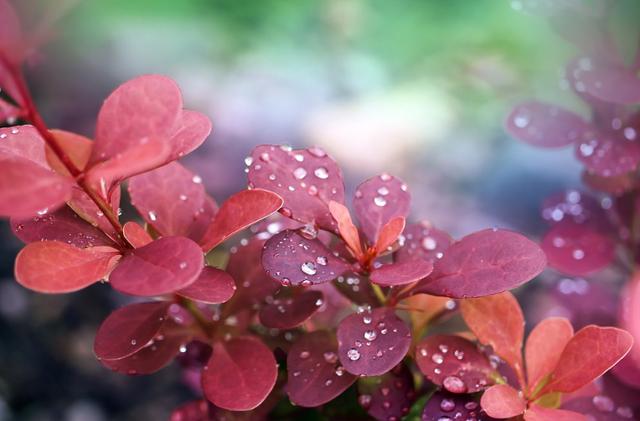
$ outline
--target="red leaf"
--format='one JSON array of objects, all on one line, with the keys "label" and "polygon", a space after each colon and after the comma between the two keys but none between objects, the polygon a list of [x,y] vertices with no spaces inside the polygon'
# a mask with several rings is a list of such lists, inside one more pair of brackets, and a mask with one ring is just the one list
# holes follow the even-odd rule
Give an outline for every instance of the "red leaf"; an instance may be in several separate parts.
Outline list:
[{"label": "red leaf", "polygon": [[262,264],[267,274],[285,285],[301,285],[305,286],[327,282],[335,279],[349,269],[349,265],[337,257],[318,240],[310,240],[305,238],[296,231],[286,230],[270,238],[265,244],[262,256]]},{"label": "red leaf", "polygon": [[337,355],[337,347],[336,340],[327,331],[315,331],[301,336],[293,345],[287,355],[287,365],[288,379],[286,390],[290,399],[294,404],[305,407],[314,407],[329,402],[346,390],[349,386],[355,382],[356,377],[345,371],[341,365]]},{"label": "red leaf", "polygon": [[167,319],[167,313],[170,302],[146,302],[131,304],[120,308],[112,312],[102,323],[97,332],[94,344],[94,351],[98,359],[116,360],[128,357],[142,349],[156,336]]},{"label": "red leaf", "polygon": [[373,383],[367,379],[363,379],[359,382],[358,387],[359,394],[358,401],[363,408],[374,418],[379,421],[398,420],[408,414],[409,410],[415,399],[416,395],[412,373],[404,364],[400,364],[390,371],[382,376],[375,379]]},{"label": "red leaf", "polygon": [[593,325],[589,325],[578,331],[567,344],[562,353],[548,383],[540,394],[555,392],[569,393],[579,389],[602,375],[622,359],[629,351],[633,343],[633,338],[630,334],[623,330],[611,327],[600,327]]},{"label": "red leaf", "polygon": [[236,289],[236,286],[232,277],[225,271],[216,268],[205,266],[195,282],[183,289],[177,291],[178,294],[196,301],[212,304],[217,304],[226,302],[232,297]]},{"label": "red leaf", "polygon": [[471,420],[484,421],[493,420],[480,411],[480,406],[471,395],[458,395],[439,391],[434,393],[425,406],[423,410],[421,420],[424,421],[442,421],[451,420],[455,417],[460,420]]},{"label": "red leaf", "polygon": [[91,157],[91,165],[107,160],[139,143],[144,139],[154,139],[158,141],[168,142],[175,133],[181,123],[182,97],[178,87],[170,78],[158,75],[144,75],[131,80],[119,86],[105,101],[99,113],[96,130],[96,138]]},{"label": "red leaf", "polygon": [[587,417],[576,412],[565,410],[546,408],[532,403],[524,416],[525,421],[547,421],[551,420],[556,421],[588,421]]},{"label": "red leaf", "polygon": [[262,308],[259,314],[260,322],[265,326],[270,328],[285,329],[289,329],[298,326],[314,314],[323,303],[323,294],[319,291],[309,290],[301,293],[301,294],[286,298],[277,297],[271,302]]},{"label": "red leaf", "polygon": [[293,150],[275,145],[262,145],[255,148],[247,161],[249,168],[248,176],[250,185],[276,192],[284,199],[284,206],[281,212],[287,216],[306,224],[316,225],[327,230],[336,231],[337,226],[328,209],[328,205],[331,200],[340,203],[344,203],[344,189],[342,172],[333,159],[320,149],[316,147],[302,150]]},{"label": "red leaf", "polygon": [[586,167],[589,171],[596,175],[605,177],[618,176],[635,170],[640,163],[640,143],[628,140],[622,133],[610,132],[598,132],[594,129],[583,134],[576,145],[575,155]]},{"label": "red leaf", "polygon": [[68,207],[64,206],[56,211],[47,213],[41,216],[37,216],[27,219],[12,219],[11,224],[15,235],[26,243],[30,243],[38,241],[55,241],[64,242],[79,248],[85,248],[97,246],[114,246],[113,241],[105,235],[102,231],[86,222]]},{"label": "red leaf", "polygon": [[454,298],[475,297],[499,293],[516,287],[534,278],[545,268],[546,260],[544,253],[536,244],[520,234],[506,230],[488,229],[468,235],[449,247],[443,257],[435,262],[433,273],[419,284],[416,291],[436,295],[442,295]]},{"label": "red leaf", "polygon": [[166,162],[171,150],[169,145],[157,139],[142,138],[138,144],[129,146],[129,148],[114,155],[109,159],[96,164],[86,172],[85,178],[88,185],[95,191],[99,192],[104,199],[110,199],[113,188],[120,184],[124,180],[128,178],[154,169],[162,165]]},{"label": "red leaf", "polygon": [[71,188],[73,184],[71,179],[61,176],[31,161],[22,158],[0,159],[0,216],[23,218],[34,216],[39,212],[51,211],[63,205],[71,196]]},{"label": "red leaf", "polygon": [[235,250],[231,251],[226,270],[234,279],[238,288],[231,302],[225,305],[225,309],[228,307],[239,310],[242,309],[253,309],[260,305],[267,296],[272,296],[281,287],[280,283],[270,278],[265,272],[261,263],[261,257],[264,241],[254,238],[245,245],[241,245]]},{"label": "red leaf", "polygon": [[26,288],[43,293],[63,293],[76,291],[84,288],[106,277],[118,256],[118,251],[108,247],[100,247],[81,249],[68,244],[57,241],[43,241],[31,243],[21,250],[16,258],[15,267],[15,276],[17,281]]},{"label": "red leaf", "polygon": [[370,276],[370,280],[378,285],[387,286],[394,286],[403,285],[419,281],[433,272],[433,263],[423,260],[408,261],[400,262],[384,265],[379,268],[373,270]]},{"label": "red leaf", "polygon": [[610,235],[595,228],[589,224],[580,224],[566,220],[555,225],[547,232],[542,240],[541,245],[548,259],[549,266],[569,275],[580,276],[589,274],[605,268],[614,260],[615,244]]},{"label": "red leaf", "polygon": [[234,411],[247,411],[255,408],[263,402],[271,391],[275,384],[277,376],[277,365],[272,353],[259,339],[248,336],[231,339],[226,342],[215,342],[212,356],[202,374],[202,387],[206,398],[217,406]]},{"label": "red leaf", "polygon": [[370,376],[381,375],[387,372],[397,365],[406,355],[411,343],[411,334],[405,322],[398,318],[393,310],[389,308],[377,308],[370,312],[365,310],[362,314],[352,314],[341,321],[337,331],[337,335],[339,350],[339,357],[346,370],[353,374]]},{"label": "red leaf", "polygon": [[[72,198],[67,204],[84,220],[97,227],[112,238],[117,238],[117,232],[111,224],[108,219],[91,198],[78,186],[74,186],[72,190]],[[118,188],[113,190],[109,203],[115,215],[117,215],[120,204],[121,190]]]},{"label": "red leaf", "polygon": [[442,386],[451,393],[473,393],[483,390],[489,385],[493,383],[490,376],[494,370],[491,365],[486,355],[479,351],[474,343],[464,338],[452,335],[435,335],[426,338],[420,342],[416,348],[415,360],[422,373],[432,382],[437,385]]},{"label": "red leaf", "polygon": [[573,328],[571,324],[567,319],[561,318],[547,318],[539,323],[531,332],[526,340],[525,354],[527,373],[527,378],[530,390],[536,390],[539,381],[543,379],[547,374],[551,373],[558,363],[560,356],[566,345],[573,336]]},{"label": "red leaf", "polygon": [[364,255],[358,230],[352,220],[348,209],[343,205],[333,200],[329,202],[329,209],[331,214],[338,224],[338,232],[350,250],[350,251],[354,257],[358,258]]},{"label": "red leaf", "polygon": [[419,223],[410,225],[406,227],[403,234],[405,239],[403,246],[398,249],[395,255],[397,261],[413,260],[419,258],[433,263],[443,255],[453,241],[449,234],[441,230],[436,229],[428,221],[423,221]]},{"label": "red leaf", "polygon": [[554,105],[537,101],[531,101],[517,105],[511,112],[505,123],[506,129],[511,135],[529,144],[540,147],[553,148],[566,146],[574,143],[586,131],[590,129],[590,125],[581,117],[574,113]]},{"label": "red leaf", "polygon": [[123,233],[126,240],[135,248],[139,248],[143,247],[147,245],[153,241],[153,239],[149,233],[141,226],[135,222],[130,221],[125,223],[123,227]]},{"label": "red leaf", "polygon": [[200,242],[204,251],[209,251],[236,233],[265,218],[277,211],[282,205],[283,201],[278,195],[268,191],[259,189],[245,190],[235,194],[226,200],[221,206]]},{"label": "red leaf", "polygon": [[375,245],[375,248],[378,254],[380,254],[390,249],[397,240],[404,230],[406,221],[404,217],[396,217],[391,220],[381,228],[378,238]]},{"label": "red leaf", "polygon": [[362,231],[370,241],[370,244],[375,244],[382,227],[396,217],[401,217],[406,218],[409,213],[409,209],[411,198],[403,181],[386,173],[369,179],[359,185],[356,191],[353,203],[355,213],[359,222]]},{"label": "red leaf", "polygon": [[183,237],[163,237],[143,247],[128,251],[109,277],[112,287],[122,293],[141,296],[150,296],[161,295],[175,292],[192,284],[198,277],[203,269],[204,259],[201,249],[195,242]]},{"label": "red leaf", "polygon": [[202,212],[206,194],[201,178],[190,171],[177,162],[173,162],[149,172],[133,177],[129,182],[128,190],[133,204],[147,223],[151,225],[162,235],[166,236],[170,235],[187,236],[196,220]]},{"label": "red leaf", "polygon": [[8,0],[0,0],[0,51],[9,51],[16,48],[22,38],[22,31],[19,19],[14,9]]},{"label": "red leaf", "polygon": [[481,404],[482,408],[489,416],[501,419],[515,417],[526,411],[527,403],[520,395],[518,391],[510,386],[505,384],[499,384],[491,387],[484,392],[481,399]]},{"label": "red leaf", "polygon": [[465,322],[481,343],[492,346],[494,352],[508,363],[519,375],[519,380],[524,378],[522,372],[523,368],[521,351],[523,342],[524,330],[524,319],[521,308],[513,295],[507,291],[500,294],[479,298],[463,300],[460,304],[463,318]]}]

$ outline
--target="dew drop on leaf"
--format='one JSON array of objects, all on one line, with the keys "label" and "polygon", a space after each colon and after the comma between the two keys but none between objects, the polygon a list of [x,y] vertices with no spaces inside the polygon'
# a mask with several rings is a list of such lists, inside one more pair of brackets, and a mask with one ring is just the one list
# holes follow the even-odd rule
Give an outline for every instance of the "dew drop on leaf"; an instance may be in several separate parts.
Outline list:
[{"label": "dew drop on leaf", "polygon": [[347,353],[347,357],[352,361],[356,361],[359,360],[360,356],[360,352],[356,349],[354,348],[350,348]]}]

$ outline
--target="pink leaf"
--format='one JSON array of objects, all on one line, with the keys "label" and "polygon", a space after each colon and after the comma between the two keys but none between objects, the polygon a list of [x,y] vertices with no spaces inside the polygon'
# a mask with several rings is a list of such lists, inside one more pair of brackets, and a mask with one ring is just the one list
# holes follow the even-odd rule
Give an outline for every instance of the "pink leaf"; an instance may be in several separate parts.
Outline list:
[{"label": "pink leaf", "polygon": [[173,152],[171,158],[176,159],[188,154],[201,145],[211,132],[212,128],[211,121],[205,115],[195,111],[183,110],[181,118],[178,122],[177,130],[170,142]]},{"label": "pink leaf", "polygon": [[587,417],[576,412],[565,410],[546,408],[535,404],[531,404],[528,411],[524,415],[525,421],[547,421],[551,420],[556,421],[588,421]]},{"label": "pink leaf", "polygon": [[149,233],[141,226],[135,222],[131,221],[125,223],[123,227],[123,234],[126,240],[135,248],[140,248],[145,246],[153,241],[153,239]]},{"label": "pink leaf", "polygon": [[26,219],[12,219],[11,224],[15,235],[26,243],[30,243],[40,241],[57,241],[66,243],[79,248],[85,248],[97,246],[114,246],[113,241],[105,235],[102,231],[86,222],[81,218],[66,205],[56,211],[47,213]]},{"label": "pink leaf", "polygon": [[236,289],[236,286],[232,277],[225,271],[212,267],[206,266],[202,271],[194,283],[176,292],[178,294],[196,301],[212,304],[217,304],[226,302],[232,297]]},{"label": "pink leaf", "polygon": [[589,66],[582,66],[578,75],[576,75],[576,89],[583,91],[601,100],[617,104],[635,104],[640,102],[640,80],[634,72],[622,66],[588,58],[583,58],[591,63]]},{"label": "pink leaf", "polygon": [[275,384],[277,376],[277,365],[272,353],[258,338],[247,336],[232,339],[226,342],[215,342],[213,353],[202,375],[202,387],[206,398],[217,406],[234,411],[247,411],[255,408],[263,402],[271,391]]},{"label": "pink leaf", "polygon": [[403,285],[419,281],[429,275],[433,270],[433,264],[424,260],[415,260],[400,262],[384,265],[373,270],[370,276],[370,280],[375,283],[382,286],[394,286]]},{"label": "pink leaf", "polygon": [[101,162],[95,165],[87,171],[85,175],[86,183],[95,191],[99,192],[104,199],[110,199],[113,189],[126,179],[132,176],[152,170],[162,165],[166,162],[171,150],[169,145],[157,139],[151,139],[143,138],[139,144],[132,145],[127,149],[116,154],[109,159]]},{"label": "pink leaf", "polygon": [[201,249],[195,242],[183,237],[164,237],[138,249],[127,251],[121,261],[111,274],[109,278],[113,288],[123,293],[140,296],[151,296],[172,293],[184,288],[195,282],[203,269],[204,259]]},{"label": "pink leaf", "polygon": [[[86,137],[75,133],[54,129],[49,131],[56,140],[59,146],[63,149],[65,153],[78,169],[84,170],[88,162],[93,146],[93,141]],[[59,173],[65,175],[70,175],[67,168],[57,156],[50,147],[45,150],[47,160],[52,169]]]},{"label": "pink leaf", "polygon": [[629,351],[633,343],[633,337],[626,331],[611,327],[600,327],[593,325],[589,325],[578,331],[567,344],[562,353],[555,368],[551,374],[551,378],[540,394],[554,392],[569,393],[575,391],[599,377],[621,360]]},{"label": "pink leaf", "polygon": [[488,229],[468,235],[449,247],[443,257],[435,262],[433,273],[419,284],[415,291],[455,298],[475,297],[493,294],[517,287],[538,275],[546,267],[546,259],[544,253],[536,244],[520,234],[506,230]]},{"label": "pink leaf", "polygon": [[353,374],[370,376],[381,375],[387,372],[397,365],[405,356],[411,343],[411,336],[408,326],[389,308],[376,308],[370,312],[366,311],[361,314],[352,314],[341,321],[337,331],[339,357],[346,370]]},{"label": "pink leaf", "polygon": [[532,101],[517,105],[511,112],[505,124],[507,131],[513,136],[529,144],[540,147],[553,148],[566,146],[574,143],[586,131],[590,129],[590,125],[581,117],[574,113],[554,105],[536,101]]},{"label": "pink leaf", "polygon": [[337,223],[338,225],[338,232],[350,250],[353,256],[357,258],[364,255],[363,249],[361,244],[360,237],[357,227],[354,224],[348,209],[343,205],[333,200],[329,202],[329,209],[331,214]]},{"label": "pink leaf", "polygon": [[375,245],[375,248],[378,254],[382,254],[390,248],[392,247],[404,230],[406,221],[404,217],[396,217],[391,220],[381,228],[378,238]]},{"label": "pink leaf", "polygon": [[528,337],[526,343],[525,353],[528,383],[530,390],[535,390],[539,381],[554,370],[565,347],[573,335],[573,328],[568,320],[563,318],[547,318],[539,323],[531,332]]},{"label": "pink leaf", "polygon": [[163,142],[168,142],[175,133],[181,122],[182,99],[178,86],[169,78],[158,75],[145,75],[131,80],[118,87],[105,101],[99,113],[96,131],[96,139],[91,158],[91,165],[107,160],[128,149],[132,146],[137,145],[145,138]]},{"label": "pink leaf", "polygon": [[481,399],[481,405],[484,411],[491,417],[501,419],[516,417],[526,411],[527,403],[519,393],[519,392],[510,386],[505,384],[499,384],[491,387],[484,392]]},{"label": "pink leaf", "polygon": [[287,355],[287,366],[288,378],[286,390],[289,397],[294,404],[305,407],[316,407],[332,400],[343,392],[356,381],[356,377],[345,371],[341,365],[337,355],[337,344],[334,338],[326,331],[315,331],[304,335],[294,343]]},{"label": "pink leaf", "polygon": [[282,205],[283,201],[278,195],[268,191],[259,189],[245,190],[232,196],[223,203],[208,228],[200,242],[204,251],[210,250],[238,232],[276,212]]},{"label": "pink leaf", "polygon": [[286,230],[270,238],[265,244],[262,256],[262,265],[269,276],[285,285],[301,285],[306,286],[314,284],[319,284],[333,280],[349,269],[349,264],[337,257],[319,241],[305,238],[296,231]]},{"label": "pink leaf", "polygon": [[[117,238],[117,233],[115,229],[111,224],[108,219],[91,198],[87,195],[83,189],[78,186],[74,186],[72,190],[72,198],[67,204],[83,219],[101,230],[111,238]],[[117,215],[120,204],[121,192],[119,188],[113,190],[109,203],[114,214]]]},{"label": "pink leaf", "polygon": [[460,302],[463,319],[467,325],[481,343],[492,347],[495,353],[507,362],[519,375],[519,380],[524,378],[521,352],[524,333],[524,319],[521,308],[513,295],[507,291],[500,294],[484,297],[464,300]]},{"label": "pink leaf", "polygon": [[130,180],[128,188],[132,203],[147,223],[151,225],[161,234],[165,236],[172,235],[186,236],[202,211],[206,194],[201,178],[190,171],[177,162],[173,162],[149,172],[134,177]]},{"label": "pink leaf", "polygon": [[408,217],[411,198],[403,181],[386,173],[369,179],[359,185],[356,191],[353,203],[355,213],[360,224],[361,229],[372,244],[376,243],[381,228],[393,219],[400,216],[404,218]]},{"label": "pink leaf", "polygon": [[84,288],[107,276],[118,255],[118,251],[108,247],[100,247],[81,249],[68,244],[57,241],[42,241],[32,243],[23,248],[16,258],[15,267],[15,276],[17,281],[26,288],[43,293],[63,293],[76,291]]},{"label": "pink leaf", "polygon": [[404,245],[398,249],[395,255],[396,260],[401,261],[418,259],[422,259],[433,263],[437,259],[443,255],[453,241],[447,232],[434,228],[427,220],[420,223],[410,225],[406,227],[403,234],[405,239]]},{"label": "pink leaf", "polygon": [[94,352],[99,359],[116,360],[128,357],[142,349],[156,336],[167,319],[167,313],[170,302],[147,302],[127,305],[112,312],[103,322],[97,332],[94,344]]},{"label": "pink leaf", "polygon": [[41,167],[49,169],[49,166],[45,152],[45,143],[37,130],[32,125],[23,125],[10,127],[0,128],[0,159],[9,158],[22,158],[37,164]]},{"label": "pink leaf", "polygon": [[0,159],[0,216],[23,218],[34,216],[39,212],[51,211],[63,205],[71,196],[71,190],[73,183],[71,179],[61,176],[31,161],[22,158]]},{"label": "pink leaf", "polygon": [[640,143],[625,138],[623,133],[613,132],[599,132],[594,129],[586,132],[579,138],[576,144],[575,155],[586,167],[590,172],[596,175],[606,177],[619,176],[637,169],[640,162]]},{"label": "pink leaf", "polygon": [[494,370],[491,365],[487,356],[478,350],[477,346],[468,340],[461,337],[450,335],[433,335],[423,340],[416,346],[415,360],[422,373],[432,382],[437,385],[442,386],[451,393],[473,393],[483,390],[489,385],[493,383],[490,376]]},{"label": "pink leaf", "polygon": [[259,314],[260,322],[265,326],[270,328],[285,329],[289,329],[297,326],[301,324],[314,314],[323,303],[323,294],[319,291],[309,290],[293,296],[285,298],[277,297],[261,309]]},{"label": "pink leaf", "polygon": [[605,268],[614,260],[615,244],[610,235],[601,231],[589,224],[578,224],[567,220],[553,226],[544,236],[541,245],[548,259],[549,266],[569,275],[580,276],[589,274]]},{"label": "pink leaf", "polygon": [[328,205],[331,200],[340,203],[344,203],[344,189],[342,172],[333,159],[320,149],[316,147],[302,150],[293,150],[289,148],[272,145],[261,145],[254,149],[249,160],[249,171],[248,176],[250,185],[278,193],[284,200],[284,206],[281,212],[287,216],[306,224],[316,225],[326,230],[337,231],[337,226],[329,211]]}]

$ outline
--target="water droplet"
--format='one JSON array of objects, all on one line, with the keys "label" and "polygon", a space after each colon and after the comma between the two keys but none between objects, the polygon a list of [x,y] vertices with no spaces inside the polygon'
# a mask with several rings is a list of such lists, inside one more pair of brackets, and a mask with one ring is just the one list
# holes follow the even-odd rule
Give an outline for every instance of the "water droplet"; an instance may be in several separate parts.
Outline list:
[{"label": "water droplet", "polygon": [[462,393],[466,392],[466,386],[460,378],[456,376],[448,376],[443,380],[443,385],[445,389],[453,393]]},{"label": "water droplet", "polygon": [[299,180],[306,178],[307,172],[304,168],[300,167],[297,167],[293,172],[294,177]]},{"label": "water droplet", "polygon": [[379,187],[377,191],[379,195],[384,196],[388,195],[390,193],[389,189],[385,186]]},{"label": "water droplet", "polygon": [[328,170],[324,167],[319,167],[314,170],[314,174],[317,178],[322,179],[327,179],[329,176]]},{"label": "water droplet", "polygon": [[182,201],[186,201],[188,197],[186,195],[182,194],[180,196],[179,194],[179,199]]},{"label": "water droplet", "polygon": [[253,158],[251,156],[247,156],[246,158],[245,156],[244,162],[247,167],[251,165],[253,162]]},{"label": "water droplet", "polygon": [[454,401],[450,399],[446,398],[443,398],[440,404],[440,409],[445,412],[449,412],[455,409],[456,405]]},{"label": "water droplet", "polygon": [[130,341],[131,345],[135,346],[137,344],[137,340],[135,339],[133,339]]},{"label": "water droplet", "polygon": [[150,220],[152,221],[156,221],[157,219],[157,214],[153,211],[149,211],[148,214]]},{"label": "water droplet", "polygon": [[626,139],[631,140],[635,140],[637,134],[635,129],[631,127],[626,127],[623,132]]},{"label": "water droplet", "polygon": [[261,153],[260,158],[263,162],[269,162],[270,160],[270,155],[268,153],[264,152],[265,153]]},{"label": "water droplet", "polygon": [[306,274],[309,275],[315,275],[317,272],[316,266],[313,262],[307,261],[309,262],[304,262],[301,266],[301,271]]},{"label": "water droplet", "polygon": [[180,262],[179,267],[180,269],[184,269],[188,266],[186,262]]},{"label": "water droplet", "polygon": [[515,126],[522,129],[527,127],[529,125],[530,121],[530,117],[525,113],[522,113],[515,115],[513,121]]},{"label": "water droplet", "polygon": [[301,359],[305,359],[309,357],[310,356],[310,352],[306,351],[301,351],[303,352],[300,352],[299,356]]},{"label": "water droplet", "polygon": [[426,357],[428,354],[428,352],[426,348],[421,348],[419,352],[422,357]]},{"label": "water droplet", "polygon": [[316,263],[323,266],[327,265],[327,258],[323,256],[318,256],[316,259]]},{"label": "water droplet", "polygon": [[459,360],[462,360],[464,357],[464,352],[460,350],[455,350],[454,353],[455,358]]},{"label": "water droplet", "polygon": [[319,307],[323,305],[323,300],[321,299],[317,299],[315,303],[315,306]]},{"label": "water droplet", "polygon": [[615,408],[615,404],[612,399],[606,396],[602,395],[598,395],[593,397],[592,401],[594,406],[601,412],[612,412]]},{"label": "water droplet", "polygon": [[192,179],[192,182],[196,184],[201,184],[202,182],[202,178],[200,176],[196,175],[194,175]]},{"label": "water droplet", "polygon": [[274,174],[270,174],[268,177],[269,180],[271,181],[275,181],[276,179],[276,175]]},{"label": "water droplet", "polygon": [[588,157],[592,155],[594,151],[594,146],[590,144],[585,143],[581,143],[579,147],[580,152],[583,156]]},{"label": "water droplet", "polygon": [[347,353],[347,357],[352,361],[357,361],[360,357],[360,353],[357,349],[353,348],[350,348]]},{"label": "water droplet", "polygon": [[583,250],[579,249],[575,249],[572,254],[573,258],[577,260],[580,260],[584,258],[585,254]]},{"label": "water droplet", "polygon": [[336,354],[336,353],[330,351],[323,353],[323,356],[326,362],[332,364],[336,363],[338,358]]},{"label": "water droplet", "polygon": [[432,251],[433,250],[437,247],[437,243],[435,239],[431,237],[425,237],[422,241],[422,247],[426,250]]},{"label": "water droplet", "polygon": [[363,394],[358,397],[358,401],[361,406],[365,408],[367,408],[370,406],[372,398],[371,395]]},{"label": "water droplet", "polygon": [[372,320],[371,316],[366,315],[364,316],[363,317],[363,323],[365,324],[369,324],[373,321]]},{"label": "water droplet", "polygon": [[441,343],[438,347],[441,352],[445,354],[447,353],[449,348],[448,347],[447,345],[442,344]]},{"label": "water droplet", "polygon": [[381,196],[376,196],[374,199],[374,203],[376,206],[383,207],[387,204],[387,202],[385,198]]},{"label": "water droplet", "polygon": [[383,181],[390,181],[392,179],[391,175],[387,173],[384,173],[380,175],[380,179]]},{"label": "water droplet", "polygon": [[19,129],[15,128],[14,127],[11,131],[12,134],[17,134],[19,133]]},{"label": "water droplet", "polygon": [[441,354],[437,353],[434,353],[431,358],[434,363],[438,364],[442,364],[444,360],[443,356]]},{"label": "water droplet", "polygon": [[328,387],[334,382],[330,379],[326,380],[324,384],[326,384],[324,385]]},{"label": "water droplet", "polygon": [[344,375],[345,370],[343,366],[337,366],[335,370],[335,374],[340,377]]},{"label": "water droplet", "polygon": [[364,332],[364,338],[368,341],[372,341],[376,339],[377,335],[378,334],[374,331],[376,330],[368,330]]}]

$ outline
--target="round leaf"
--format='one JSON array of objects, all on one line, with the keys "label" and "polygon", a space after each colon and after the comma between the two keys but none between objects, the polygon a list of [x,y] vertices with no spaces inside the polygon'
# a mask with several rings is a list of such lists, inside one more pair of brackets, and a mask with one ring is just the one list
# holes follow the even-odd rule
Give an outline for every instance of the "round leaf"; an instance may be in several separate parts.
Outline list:
[{"label": "round leaf", "polygon": [[403,246],[399,248],[395,254],[395,260],[400,261],[422,259],[432,263],[442,256],[453,241],[449,234],[432,226],[428,221],[423,222],[407,226],[404,231],[403,235],[405,240]]},{"label": "round leaf", "polygon": [[395,286],[409,284],[420,280],[428,276],[433,271],[433,267],[432,263],[425,260],[410,260],[384,265],[373,270],[370,276],[370,281],[382,286]]},{"label": "round leaf", "polygon": [[489,416],[501,419],[515,417],[522,414],[527,409],[527,403],[517,390],[506,384],[500,384],[491,387],[484,392],[481,399],[481,405],[483,409]]},{"label": "round leaf", "polygon": [[197,301],[210,304],[217,304],[226,302],[232,297],[236,289],[235,283],[232,277],[225,271],[215,268],[206,266],[202,271],[194,283],[176,292],[182,296]]}]

